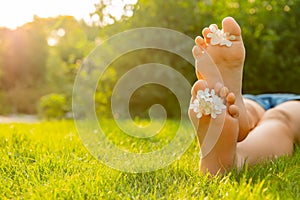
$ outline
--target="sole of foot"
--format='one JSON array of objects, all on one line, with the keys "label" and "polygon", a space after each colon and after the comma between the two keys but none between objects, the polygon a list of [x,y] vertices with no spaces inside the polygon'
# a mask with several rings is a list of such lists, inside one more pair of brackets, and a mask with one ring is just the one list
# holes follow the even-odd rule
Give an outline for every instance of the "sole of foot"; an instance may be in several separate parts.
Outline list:
[{"label": "sole of foot", "polygon": [[[200,164],[200,171],[205,173],[208,172],[212,174],[224,173],[227,169],[230,169],[234,166],[237,140],[239,128],[238,122],[239,110],[238,106],[235,105],[235,97],[234,93],[230,92],[228,88],[223,86],[221,83],[216,83],[213,89],[215,90],[215,94],[224,100],[224,104],[226,105],[225,116],[225,121],[222,125],[220,135],[210,152],[206,152],[206,156],[201,157]],[[190,109],[189,114],[191,120],[197,133],[197,137],[200,144],[201,151],[206,151],[202,148],[210,124],[210,120],[214,120],[208,115],[204,115],[199,119],[194,111]],[[198,80],[194,85],[192,89],[192,98],[191,103],[195,99],[198,91],[201,90],[205,90],[205,88],[209,88],[207,82],[204,80]]]},{"label": "sole of foot", "polygon": [[[205,79],[207,82],[209,87],[211,87],[219,81],[228,87],[229,90],[234,93],[236,99],[235,103],[239,108],[240,112],[239,119],[239,131],[238,141],[242,141],[248,134],[250,130],[250,124],[249,120],[247,116],[247,111],[244,104],[242,94],[242,82],[243,68],[245,57],[245,50],[241,34],[241,29],[237,22],[231,17],[226,17],[222,22],[222,31],[230,36],[234,36],[234,39],[230,41],[232,43],[230,47],[223,45],[211,45],[211,38],[209,34],[212,33],[211,28],[204,28],[202,32],[204,38],[198,36],[195,40],[196,45],[193,49],[193,53],[196,63],[196,71],[198,79]],[[215,31],[218,28],[216,24],[213,24],[209,27],[214,27]]]}]

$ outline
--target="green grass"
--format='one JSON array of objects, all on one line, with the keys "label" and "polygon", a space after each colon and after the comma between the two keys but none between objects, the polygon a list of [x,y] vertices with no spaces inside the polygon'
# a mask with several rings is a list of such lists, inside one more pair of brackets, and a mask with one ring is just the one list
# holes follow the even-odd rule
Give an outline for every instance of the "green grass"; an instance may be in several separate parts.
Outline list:
[{"label": "green grass", "polygon": [[[300,148],[296,147],[295,154],[292,158],[288,157],[283,157],[274,162],[258,165],[250,169],[246,168],[239,173],[232,171],[222,177],[210,178],[198,173],[198,147],[195,140],[186,153],[177,161],[163,169],[152,172],[135,174],[122,172],[112,169],[99,162],[86,150],[78,136],[73,122],[67,121],[61,122],[44,122],[36,124],[0,124],[0,155],[1,159],[0,168],[0,199],[256,199],[300,199]],[[115,126],[108,123],[106,128],[113,130]],[[172,134],[171,130],[165,130],[165,134]],[[176,128],[176,122],[170,122]]]}]

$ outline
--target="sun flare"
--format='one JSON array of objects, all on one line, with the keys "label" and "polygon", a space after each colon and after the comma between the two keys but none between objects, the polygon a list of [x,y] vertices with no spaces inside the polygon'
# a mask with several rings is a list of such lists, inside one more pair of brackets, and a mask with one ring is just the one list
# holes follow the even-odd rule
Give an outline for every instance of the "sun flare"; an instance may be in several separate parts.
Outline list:
[{"label": "sun flare", "polygon": [[75,0],[71,1],[67,0],[45,0],[41,1],[35,0],[11,0],[7,1],[2,1],[0,4],[0,27],[5,27],[13,29],[26,23],[32,21],[34,16],[43,17],[55,17],[59,15],[69,15],[73,16],[77,19],[83,19],[86,21],[90,20],[89,13],[93,12],[95,8],[94,4],[99,2],[99,0]]}]

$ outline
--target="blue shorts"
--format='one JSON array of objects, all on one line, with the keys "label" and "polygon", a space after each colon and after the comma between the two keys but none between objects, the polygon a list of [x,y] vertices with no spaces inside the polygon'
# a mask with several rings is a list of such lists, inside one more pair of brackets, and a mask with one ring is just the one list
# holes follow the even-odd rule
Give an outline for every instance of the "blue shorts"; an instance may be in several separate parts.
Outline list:
[{"label": "blue shorts", "polygon": [[300,100],[300,95],[292,94],[266,94],[254,95],[246,94],[242,96],[247,99],[250,99],[258,103],[259,104],[266,110],[270,109],[278,105],[287,101],[296,100]]}]

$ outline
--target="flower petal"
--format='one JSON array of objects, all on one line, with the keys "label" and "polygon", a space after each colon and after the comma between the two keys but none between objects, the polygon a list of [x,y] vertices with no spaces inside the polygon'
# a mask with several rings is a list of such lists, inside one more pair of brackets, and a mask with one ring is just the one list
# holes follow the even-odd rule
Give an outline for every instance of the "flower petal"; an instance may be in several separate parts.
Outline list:
[{"label": "flower petal", "polygon": [[200,119],[202,117],[202,113],[200,112],[198,113],[197,113],[196,117]]},{"label": "flower petal", "polygon": [[229,34],[228,32],[228,36],[227,36],[229,40],[236,40],[236,36],[234,35],[229,35]]},{"label": "flower petal", "polygon": [[217,45],[221,42],[217,39],[215,38],[212,38],[210,43],[212,44],[210,45]]},{"label": "flower petal", "polygon": [[218,115],[222,113],[222,110],[226,109],[226,107],[223,102],[224,102],[224,100],[216,94],[215,90],[213,89],[205,88],[203,92],[203,90],[198,90],[197,93],[197,97],[190,105],[189,109],[191,109],[196,113],[197,113],[196,117],[199,118],[200,118],[204,115],[211,115],[212,118],[216,118],[217,116]]},{"label": "flower petal", "polygon": [[218,30],[214,25],[210,25],[209,27],[210,31],[214,33]]},{"label": "flower petal", "polygon": [[214,120],[217,116],[215,113],[211,113],[211,116]]},{"label": "flower petal", "polygon": [[214,34],[212,33],[208,33],[207,36],[207,38],[212,38]]},{"label": "flower petal", "polygon": [[232,44],[232,42],[228,40],[226,40],[225,43],[227,47],[230,47]]}]

